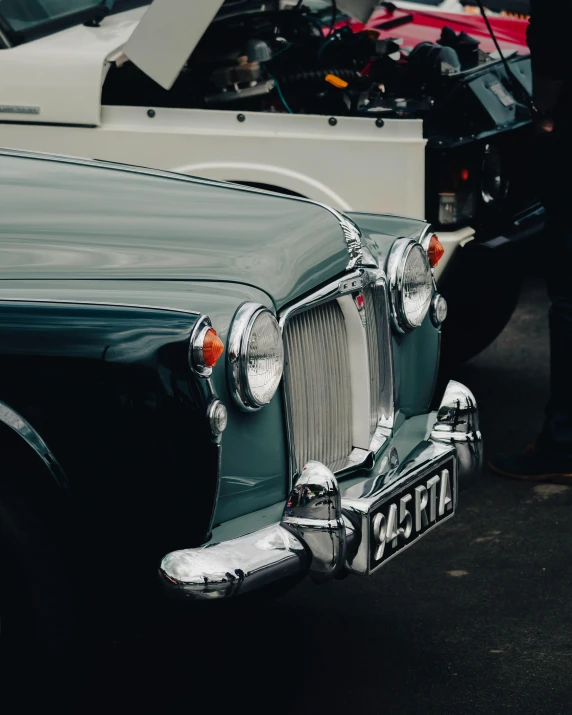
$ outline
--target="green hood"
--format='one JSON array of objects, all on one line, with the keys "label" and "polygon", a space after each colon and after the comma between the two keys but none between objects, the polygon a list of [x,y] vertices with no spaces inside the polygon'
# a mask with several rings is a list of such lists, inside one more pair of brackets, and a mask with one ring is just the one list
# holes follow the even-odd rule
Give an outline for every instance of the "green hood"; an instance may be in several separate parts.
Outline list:
[{"label": "green hood", "polygon": [[243,283],[259,288],[271,296],[277,308],[345,271],[350,258],[344,234],[336,216],[318,204],[220,183],[101,162],[28,154],[1,150],[0,155],[0,279],[108,279],[202,280]]}]

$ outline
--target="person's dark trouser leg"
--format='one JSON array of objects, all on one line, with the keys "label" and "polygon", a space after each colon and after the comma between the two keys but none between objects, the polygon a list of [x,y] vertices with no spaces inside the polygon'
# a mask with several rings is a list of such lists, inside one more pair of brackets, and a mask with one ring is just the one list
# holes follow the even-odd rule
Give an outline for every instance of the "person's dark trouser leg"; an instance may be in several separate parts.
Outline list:
[{"label": "person's dark trouser leg", "polygon": [[[531,159],[536,158],[536,168],[542,190],[547,219],[544,234],[537,242],[538,250],[531,251],[531,260],[536,262],[542,257],[545,264],[548,291],[551,303],[549,318],[551,358],[551,395],[546,411],[545,425],[534,450],[525,453],[511,452],[495,454],[488,463],[492,471],[503,476],[527,480],[572,484],[572,219],[572,175],[567,175],[572,162],[572,132],[558,131],[558,127],[566,128],[569,122],[561,115],[554,133],[537,137]],[[567,115],[572,117],[572,102]]]},{"label": "person's dark trouser leg", "polygon": [[546,449],[569,453],[572,457],[572,224],[567,226],[550,222],[547,227],[550,232],[558,231],[560,235],[556,240],[548,242],[547,286],[551,304],[549,315],[550,345],[550,398],[547,408],[547,416],[543,432],[538,446]]},{"label": "person's dark trouser leg", "polygon": [[[547,213],[547,221],[542,246],[546,263],[546,275],[548,292],[551,303],[549,314],[550,344],[550,380],[551,392],[544,429],[537,446],[544,450],[572,455],[572,222],[570,217],[572,201],[572,180],[568,181],[568,168],[572,159],[572,142],[566,135],[556,135],[545,142],[544,150],[542,178],[545,191],[544,201]],[[544,140],[540,139],[541,147]]]},{"label": "person's dark trouser leg", "polygon": [[550,377],[551,395],[547,408],[547,416],[544,428],[538,446],[544,449],[551,449],[572,454],[572,296],[555,295],[551,290],[551,299],[552,303],[549,314],[550,344],[551,359],[550,364]]}]

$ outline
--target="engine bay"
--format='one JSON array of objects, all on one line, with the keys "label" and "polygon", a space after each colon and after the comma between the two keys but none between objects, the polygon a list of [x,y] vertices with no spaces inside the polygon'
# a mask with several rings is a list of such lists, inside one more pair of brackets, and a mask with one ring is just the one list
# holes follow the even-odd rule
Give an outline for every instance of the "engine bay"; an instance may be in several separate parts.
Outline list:
[{"label": "engine bay", "polygon": [[[447,76],[473,68],[487,61],[478,48],[478,42],[467,36],[460,36],[444,27],[441,45],[423,42],[414,47],[404,47],[395,25],[395,36],[384,37],[380,29],[354,32],[348,24],[331,31],[310,14],[291,11],[248,15],[213,24],[191,57],[187,70],[198,79],[203,106],[224,108],[231,104],[234,108],[312,114],[353,114],[366,113],[402,115],[406,109],[402,98],[407,98],[408,109],[418,113],[429,109],[431,96],[441,94],[443,81]],[[393,23],[408,24],[406,15]]]},{"label": "engine bay", "polygon": [[[413,16],[388,3],[389,13],[372,27],[357,31],[349,19],[331,12],[329,7],[315,12],[298,3],[288,9],[243,11],[217,17],[197,45],[172,88],[164,91],[128,62],[122,67],[112,67],[104,86],[103,103],[264,112],[281,112],[299,114],[369,116],[377,118],[421,118],[428,121],[428,132],[446,131],[451,122],[450,102],[458,93],[459,85],[484,73],[489,69],[501,67],[496,80],[488,80],[487,90],[493,99],[514,114],[526,114],[527,70],[521,68],[522,81],[507,75],[498,57],[481,50],[479,40],[464,32],[456,32],[444,23],[438,42],[424,41],[409,45],[399,33],[414,21]],[[479,131],[479,126],[467,126],[476,121],[486,130],[486,117],[480,122],[477,111],[470,111],[465,119],[466,131]],[[516,55],[510,61],[522,64],[523,55]]]}]

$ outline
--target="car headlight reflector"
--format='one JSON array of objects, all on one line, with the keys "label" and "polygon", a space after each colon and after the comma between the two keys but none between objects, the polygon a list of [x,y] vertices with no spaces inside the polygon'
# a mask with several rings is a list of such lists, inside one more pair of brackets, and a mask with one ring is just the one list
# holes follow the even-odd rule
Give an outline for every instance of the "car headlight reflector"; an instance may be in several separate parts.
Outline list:
[{"label": "car headlight reflector", "polygon": [[284,350],[281,332],[277,320],[268,309],[257,303],[245,303],[240,307],[235,316],[231,327],[228,345],[229,378],[231,393],[239,407],[246,411],[255,411],[268,404],[278,389],[284,368]]},{"label": "car headlight reflector", "polygon": [[410,331],[422,324],[429,309],[433,293],[433,279],[430,265],[426,252],[420,244],[410,239],[400,239],[395,242],[389,257],[388,268],[392,309],[392,315],[395,327],[401,332]]}]

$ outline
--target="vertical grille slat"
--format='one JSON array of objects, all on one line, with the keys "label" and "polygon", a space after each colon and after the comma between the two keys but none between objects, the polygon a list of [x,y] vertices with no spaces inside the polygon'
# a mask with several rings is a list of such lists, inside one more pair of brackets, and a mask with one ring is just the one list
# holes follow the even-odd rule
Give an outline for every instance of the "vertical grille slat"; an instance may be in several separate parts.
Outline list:
[{"label": "vertical grille slat", "polygon": [[379,331],[377,329],[377,313],[375,303],[374,288],[364,291],[364,297],[366,324],[368,335],[367,345],[368,349],[369,376],[370,380],[370,434],[373,434],[379,418],[379,408],[381,373],[380,354],[378,340]]},{"label": "vertical grille slat", "polygon": [[299,469],[310,459],[319,460],[335,471],[345,465],[348,456],[352,449],[352,428],[351,395],[348,348],[343,314],[337,302],[332,301],[295,316],[286,324],[284,333],[288,359],[286,370],[294,445],[297,465]]},{"label": "vertical grille slat", "polygon": [[370,430],[372,435],[380,420],[386,423],[392,419],[393,408],[391,390],[387,384],[388,373],[391,369],[389,319],[385,289],[384,284],[372,284],[364,292],[364,299],[365,303],[370,384]]}]

